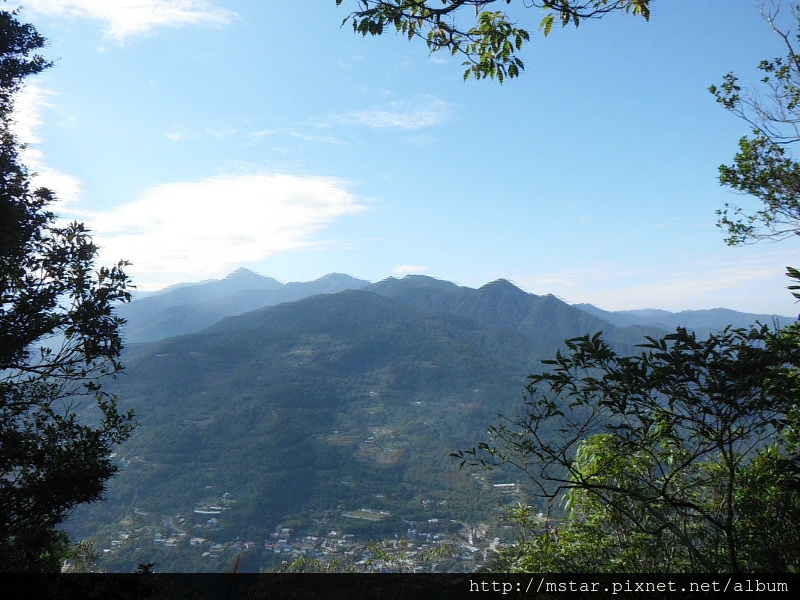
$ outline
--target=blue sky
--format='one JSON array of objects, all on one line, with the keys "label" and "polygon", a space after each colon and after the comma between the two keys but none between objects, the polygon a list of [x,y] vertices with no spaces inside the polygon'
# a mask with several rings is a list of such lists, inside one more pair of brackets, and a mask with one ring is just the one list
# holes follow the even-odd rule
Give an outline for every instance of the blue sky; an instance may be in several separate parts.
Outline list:
[{"label": "blue sky", "polygon": [[[59,195],[58,214],[88,223],[102,248],[101,263],[131,260],[130,272],[142,290],[221,276],[241,266],[285,282],[310,280],[334,271],[372,280],[418,272],[473,287],[503,277],[536,294],[552,293],[571,303],[589,302],[610,310],[650,307],[676,310],[724,307],[751,312],[794,314],[799,310],[786,290],[785,265],[800,266],[798,240],[728,248],[714,212],[728,202],[755,207],[753,202],[718,186],[717,165],[730,161],[747,126],[717,105],[707,88],[733,70],[755,86],[759,61],[785,52],[760,15],[757,0],[654,0],[650,23],[625,14],[555,31],[545,40],[536,32],[523,55],[527,69],[521,78],[505,82],[462,80],[461,58],[428,53],[425,45],[391,34],[365,40],[340,23],[356,0],[337,8],[334,0],[27,0],[21,15],[50,40],[46,52],[56,65],[32,81],[18,103],[18,135],[29,143],[26,160]],[[516,16],[535,32],[542,13],[515,2]]]}]

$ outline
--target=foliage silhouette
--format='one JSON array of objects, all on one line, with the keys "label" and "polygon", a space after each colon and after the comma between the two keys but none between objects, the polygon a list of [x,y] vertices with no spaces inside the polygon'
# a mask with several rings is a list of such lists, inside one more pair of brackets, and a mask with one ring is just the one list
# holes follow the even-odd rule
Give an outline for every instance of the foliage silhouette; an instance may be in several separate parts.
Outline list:
[{"label": "foliage silhouette", "polygon": [[27,169],[20,162],[20,146],[12,131],[14,98],[24,79],[50,66],[38,52],[45,42],[31,25],[19,22],[14,11],[0,10],[0,191],[0,446],[0,569],[7,571],[57,571],[68,538],[56,528],[76,505],[101,499],[106,481],[118,470],[109,456],[114,446],[127,438],[133,426],[133,414],[120,412],[116,398],[103,388],[104,380],[120,372],[121,321],[113,312],[115,302],[129,300],[128,279],[123,270],[125,262],[93,272],[93,262],[98,250],[81,223],[59,224],[48,208],[55,195],[45,188],[34,189]]}]

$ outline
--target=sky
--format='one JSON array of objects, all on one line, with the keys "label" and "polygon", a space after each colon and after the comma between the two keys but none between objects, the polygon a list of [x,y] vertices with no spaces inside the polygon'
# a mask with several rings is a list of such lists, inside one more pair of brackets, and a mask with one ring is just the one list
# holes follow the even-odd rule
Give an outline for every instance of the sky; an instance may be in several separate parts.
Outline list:
[{"label": "sky", "polygon": [[[28,146],[23,160],[60,199],[54,209],[62,219],[85,221],[101,249],[98,265],[130,260],[129,273],[140,290],[221,277],[241,266],[283,282],[308,281],[335,271],[372,281],[420,273],[474,288],[502,277],[535,294],[553,294],[570,303],[588,302],[609,310],[660,308],[673,311],[725,307],[748,312],[793,315],[800,310],[786,288],[785,266],[800,266],[800,239],[728,248],[714,212],[729,203],[756,210],[758,202],[719,186],[717,166],[731,163],[739,138],[749,133],[748,126],[717,104],[707,88],[732,70],[757,89],[759,61],[786,53],[782,43],[761,17],[758,0],[653,0],[651,20],[618,14],[540,36],[541,11],[512,2],[512,14],[534,34],[521,56],[527,65],[522,77],[504,82],[464,80],[461,57],[429,52],[424,43],[395,35],[361,38],[342,22],[357,0],[273,0],[25,0],[19,19],[33,23],[49,41],[44,53],[55,65],[31,80],[16,102],[17,134]],[[788,5],[779,16],[791,26]]]}]

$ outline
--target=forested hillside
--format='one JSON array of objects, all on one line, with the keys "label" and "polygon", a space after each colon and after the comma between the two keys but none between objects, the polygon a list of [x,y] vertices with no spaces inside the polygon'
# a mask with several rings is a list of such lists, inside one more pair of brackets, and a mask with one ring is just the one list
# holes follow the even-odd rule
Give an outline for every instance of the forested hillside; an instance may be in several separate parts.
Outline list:
[{"label": "forested hillside", "polygon": [[[516,482],[519,475],[502,470],[481,480],[462,470],[449,454],[474,443],[499,414],[515,411],[527,374],[539,369],[539,361],[553,353],[565,337],[604,328],[613,342],[630,351],[644,333],[640,328],[618,329],[550,297],[536,297],[500,280],[477,290],[420,276],[381,282],[369,288],[315,296],[225,319],[202,332],[134,347],[127,354],[128,367],[115,388],[136,411],[141,426],[116,457],[125,468],[111,486],[108,502],[79,510],[69,524],[76,537],[114,537],[127,520],[147,521],[146,514],[158,524],[177,514],[192,515],[194,525],[206,527],[210,513],[195,510],[217,505],[225,492],[236,500],[213,524],[215,538],[265,541],[277,525],[292,523],[295,529],[311,529],[343,527],[371,537],[405,532],[407,520],[438,518],[476,524],[495,518],[497,505],[510,500],[494,490],[493,483]],[[147,550],[113,553],[107,564],[126,569],[148,560]],[[341,515],[363,507],[389,513],[381,520],[360,522]]]}]

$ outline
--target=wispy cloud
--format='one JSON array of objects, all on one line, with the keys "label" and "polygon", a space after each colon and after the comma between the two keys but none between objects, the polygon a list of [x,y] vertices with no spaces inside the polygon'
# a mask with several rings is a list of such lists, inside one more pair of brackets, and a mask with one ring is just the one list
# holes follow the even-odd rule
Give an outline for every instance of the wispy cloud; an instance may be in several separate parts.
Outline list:
[{"label": "wispy cloud", "polygon": [[147,33],[156,28],[166,26],[203,25],[225,25],[230,23],[238,16],[234,12],[217,6],[206,0],[26,0],[25,7],[46,15],[94,19],[103,22],[105,36],[121,43],[132,37]]},{"label": "wispy cloud", "polygon": [[[48,187],[57,193],[58,202],[52,208],[64,218],[75,218],[87,224],[100,248],[97,264],[108,265],[125,258],[135,264],[130,270],[141,289],[151,289],[185,280],[186,274],[204,277],[219,275],[242,264],[298,248],[324,245],[314,236],[337,218],[362,212],[367,207],[348,191],[345,181],[332,178],[258,174],[214,177],[195,181],[170,183],[148,189],[132,202],[103,211],[85,210],[80,204],[81,183],[77,178],[48,167],[43,153],[37,147],[43,111],[54,92],[29,84],[15,99],[14,132],[20,142],[27,144],[21,159],[30,170],[37,173],[33,185]],[[271,134],[269,130],[235,131],[245,139],[260,139]],[[176,128],[166,135],[175,142],[191,136]]]},{"label": "wispy cloud", "polygon": [[59,210],[78,200],[81,192],[81,181],[77,178],[47,166],[43,152],[35,146],[40,140],[38,130],[42,123],[42,110],[48,106],[47,98],[56,94],[54,92],[33,84],[29,84],[21,89],[15,98],[12,131],[19,141],[26,145],[20,156],[22,163],[33,173],[32,182],[35,187],[45,187],[55,192],[57,197],[56,205],[50,207]]},{"label": "wispy cloud", "polygon": [[335,219],[366,210],[340,180],[318,177],[300,177],[284,175],[247,175],[243,176],[221,176],[194,182],[178,182],[150,188],[135,201],[101,213],[89,213],[84,216],[102,250],[100,263],[107,264],[123,258],[135,263],[131,271],[143,289],[181,281],[185,274],[212,276],[247,262],[260,260],[279,253],[320,244],[313,236]]},{"label": "wispy cloud", "polygon": [[317,144],[344,145],[348,143],[346,141],[334,135],[318,135],[308,134],[296,131],[292,131],[289,135],[303,142],[307,142]]},{"label": "wispy cloud", "polygon": [[450,115],[452,111],[452,104],[432,96],[426,96],[413,101],[407,100],[394,101],[382,106],[367,109],[348,112],[337,116],[329,117],[328,121],[363,126],[379,129],[417,130],[437,125],[445,121]]},{"label": "wispy cloud", "polygon": [[261,140],[269,136],[274,134],[274,130],[264,129],[263,130],[253,131],[248,132],[247,137],[252,140]]},{"label": "wispy cloud", "polygon": [[185,132],[176,130],[172,130],[166,134],[166,137],[172,141],[179,142],[183,141],[187,138],[187,134]]},{"label": "wispy cloud", "polygon": [[266,138],[274,134],[274,131],[269,129],[249,130],[221,125],[211,127],[207,127],[203,129],[192,130],[182,127],[176,126],[167,131],[165,135],[169,140],[176,142],[181,142],[189,140],[196,140],[202,137],[212,138],[216,140],[231,140],[238,141],[244,144],[250,145],[263,142]]},{"label": "wispy cloud", "polygon": [[402,276],[410,274],[416,274],[423,273],[429,271],[429,267],[424,266],[410,265],[398,265],[393,268],[392,271],[393,274]]},{"label": "wispy cloud", "polygon": [[677,311],[690,309],[724,307],[737,309],[756,303],[765,307],[762,311],[783,314],[792,314],[792,299],[785,289],[789,282],[784,275],[783,265],[792,264],[796,256],[795,251],[779,250],[766,252],[748,248],[731,250],[727,259],[721,252],[716,256],[670,267],[631,268],[613,264],[591,264],[584,268],[566,269],[558,272],[516,276],[515,281],[525,289],[538,294],[553,293],[571,303],[588,302],[608,310],[655,308]]}]

